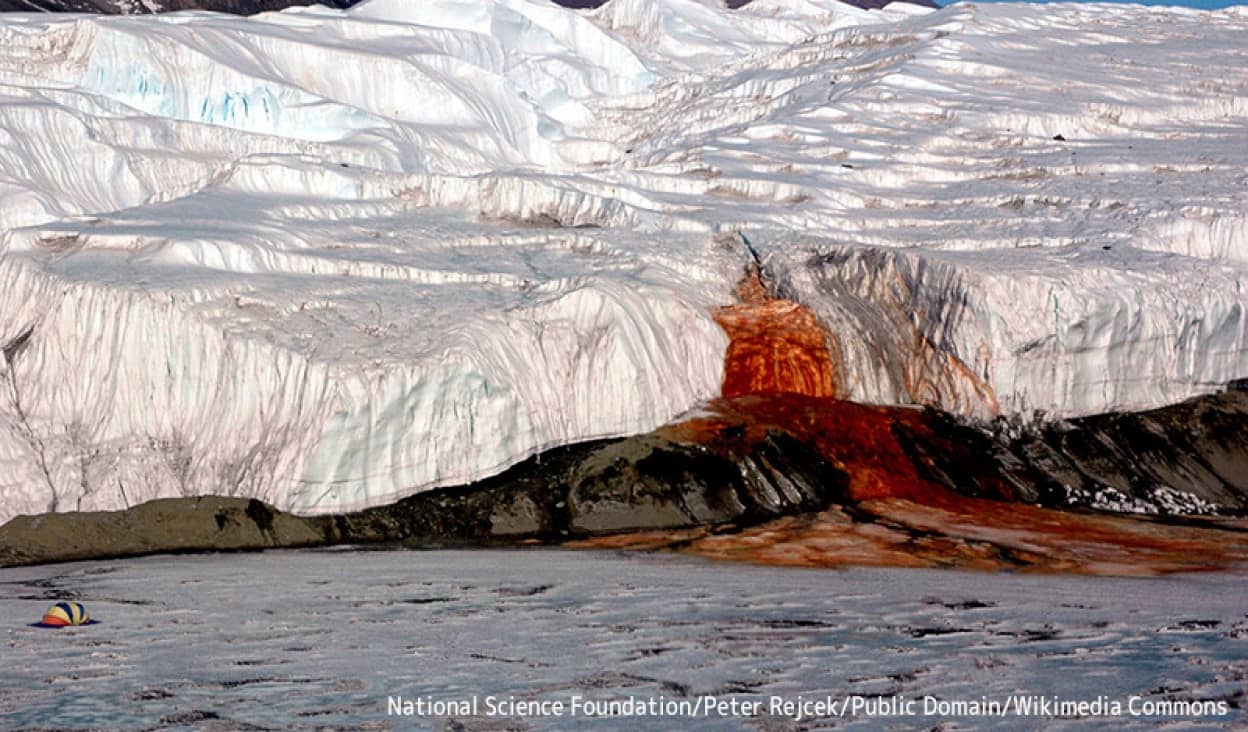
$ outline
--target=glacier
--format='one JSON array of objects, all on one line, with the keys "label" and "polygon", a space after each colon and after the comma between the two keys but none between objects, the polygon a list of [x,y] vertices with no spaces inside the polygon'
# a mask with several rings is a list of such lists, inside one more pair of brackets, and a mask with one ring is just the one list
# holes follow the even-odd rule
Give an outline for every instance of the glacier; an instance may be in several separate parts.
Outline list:
[{"label": "glacier", "polygon": [[1008,415],[1072,416],[1169,404],[1248,373],[1248,7],[1201,11],[1115,5],[967,5],[936,11],[898,3],[870,12],[829,0],[757,0],[735,11],[704,0],[614,0],[593,11],[568,10],[542,0],[368,0],[346,11],[314,6],[244,17],[194,11],[141,17],[0,14],[0,522],[27,512],[114,509],[165,496],[246,495],[303,515],[348,511],[487,476],[554,445],[652,430],[720,394],[728,339],[713,317],[752,262],[762,265],[777,294],[810,308],[829,332],[840,397],[874,403],[927,404],[974,418]]}]

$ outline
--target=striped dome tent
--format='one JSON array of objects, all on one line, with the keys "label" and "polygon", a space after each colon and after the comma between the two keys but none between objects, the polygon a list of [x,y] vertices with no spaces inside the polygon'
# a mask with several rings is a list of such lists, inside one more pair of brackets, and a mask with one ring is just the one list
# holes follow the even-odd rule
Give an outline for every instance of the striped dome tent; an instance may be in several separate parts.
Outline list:
[{"label": "striped dome tent", "polygon": [[43,625],[61,627],[83,625],[90,622],[89,616],[82,603],[62,601],[55,604],[46,611],[41,621]]}]

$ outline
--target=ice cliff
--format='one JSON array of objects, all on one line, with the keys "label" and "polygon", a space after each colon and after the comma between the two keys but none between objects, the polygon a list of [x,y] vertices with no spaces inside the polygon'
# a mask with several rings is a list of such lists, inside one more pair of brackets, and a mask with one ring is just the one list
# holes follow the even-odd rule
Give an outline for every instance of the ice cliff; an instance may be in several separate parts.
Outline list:
[{"label": "ice cliff", "polygon": [[0,15],[0,522],[20,513],[121,507],[157,497],[213,493],[257,497],[301,514],[355,509],[494,473],[553,444],[648,431],[720,393],[728,338],[716,319],[755,260],[777,295],[813,313],[827,334],[838,396],[881,403],[928,403],[971,416],[1043,412],[1065,416],[1170,403],[1248,374],[1248,12],[1067,5],[964,5],[936,12],[898,4],[870,12],[827,0],[758,0],[735,12],[699,0],[614,0],[591,12],[530,0],[370,0],[345,11],[310,6],[245,18],[200,12],[141,17]]}]

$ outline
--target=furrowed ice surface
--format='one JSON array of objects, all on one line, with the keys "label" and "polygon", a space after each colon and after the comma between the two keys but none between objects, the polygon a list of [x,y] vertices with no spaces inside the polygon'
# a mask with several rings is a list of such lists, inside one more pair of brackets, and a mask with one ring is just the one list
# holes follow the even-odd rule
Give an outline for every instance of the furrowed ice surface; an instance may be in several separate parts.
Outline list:
[{"label": "furrowed ice surface", "polygon": [[[1153,730],[1159,728],[1244,729],[1243,677],[1248,671],[1248,578],[1241,572],[1142,579],[1097,578],[855,568],[835,573],[693,561],[678,556],[499,550],[486,552],[268,552],[263,554],[162,557],[0,570],[0,612],[6,620],[5,663],[0,669],[0,724],[13,729],[171,728],[558,729],[734,730],[827,728],[869,730],[957,725],[957,729]],[[629,716],[625,718],[486,716],[486,695],[532,701],[654,699],[691,703],[704,695],[764,702],[757,715]],[[1121,714],[1054,710],[997,716],[922,707],[925,699],[1004,702],[1011,695],[1121,704]],[[818,700],[902,695],[916,702],[915,716],[880,719],[861,707],[841,717],[811,709],[801,722],[770,705],[770,698]],[[477,716],[448,713],[454,719],[387,716],[387,698],[458,700],[480,694]],[[29,627],[53,601],[71,597],[84,604],[98,625],[52,631]],[[1198,700],[1225,704],[1225,713],[1183,714]]]},{"label": "furrowed ice surface", "polygon": [[592,12],[527,0],[403,2],[371,0],[345,12],[313,7],[244,18],[199,12],[142,18],[0,15],[0,466],[0,522],[18,513],[120,507],[163,495],[248,494],[301,513],[349,510],[489,474],[553,444],[650,430],[720,392],[727,337],[714,318],[755,254],[778,292],[811,310],[827,331],[839,396],[874,402],[925,402],[970,415],[1043,411],[1064,415],[1162,405],[1248,374],[1248,145],[1247,13],[1122,7],[962,7],[936,12],[900,5],[868,12],[830,1],[759,0],[736,12],[693,0],[616,0]]}]

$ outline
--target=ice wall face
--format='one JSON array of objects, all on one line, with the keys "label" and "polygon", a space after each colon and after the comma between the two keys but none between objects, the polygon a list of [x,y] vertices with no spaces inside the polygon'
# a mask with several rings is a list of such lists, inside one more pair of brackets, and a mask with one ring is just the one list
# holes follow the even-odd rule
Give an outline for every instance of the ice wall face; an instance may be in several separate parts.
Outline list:
[{"label": "ice wall face", "polygon": [[711,82],[659,84],[654,115],[628,138],[642,186],[674,189],[677,176],[702,178],[684,202],[724,212],[720,224],[747,232],[785,294],[815,309],[838,339],[846,397],[871,401],[929,403],[973,415],[1035,411],[1068,415],[1163,404],[1212,388],[1244,371],[1248,329],[1243,286],[1248,244],[1246,61],[1238,40],[1246,19],[1242,10],[1208,14],[1050,7],[1041,17],[1032,8],[956,8],[884,26],[859,24],[724,66]]},{"label": "ice wall face", "polygon": [[[652,268],[581,235],[502,233],[490,238],[451,239],[455,221],[388,222],[411,228],[402,237],[353,221],[331,229],[327,248],[270,254],[270,263],[235,258],[209,241],[106,247],[47,263],[13,252],[3,260],[5,343],[15,344],[4,371],[7,476],[2,503],[15,512],[110,506],[165,495],[212,493],[256,495],[307,513],[393,500],[413,487],[465,482],[549,446],[596,436],[627,434],[659,425],[718,390],[724,337],[707,312],[714,301],[696,279]],[[342,256],[382,248],[383,262]],[[231,214],[246,220],[261,214],[235,208]]]},{"label": "ice wall face", "polygon": [[872,13],[834,2],[757,1],[736,12],[693,0],[619,1],[584,13],[530,0],[401,2],[370,0],[346,12],[314,7],[244,18],[202,13],[140,18],[0,16],[0,520],[21,512],[117,507],[164,495],[249,494],[302,513],[346,510],[485,476],[552,444],[649,430],[720,392],[727,337],[713,319],[756,254],[774,288],[821,319],[841,396],[870,401],[930,403],[971,415],[1041,411],[1065,415],[1165,404],[1248,373],[1248,253],[1246,13],[1125,8],[975,6],[931,13],[903,5]]}]

